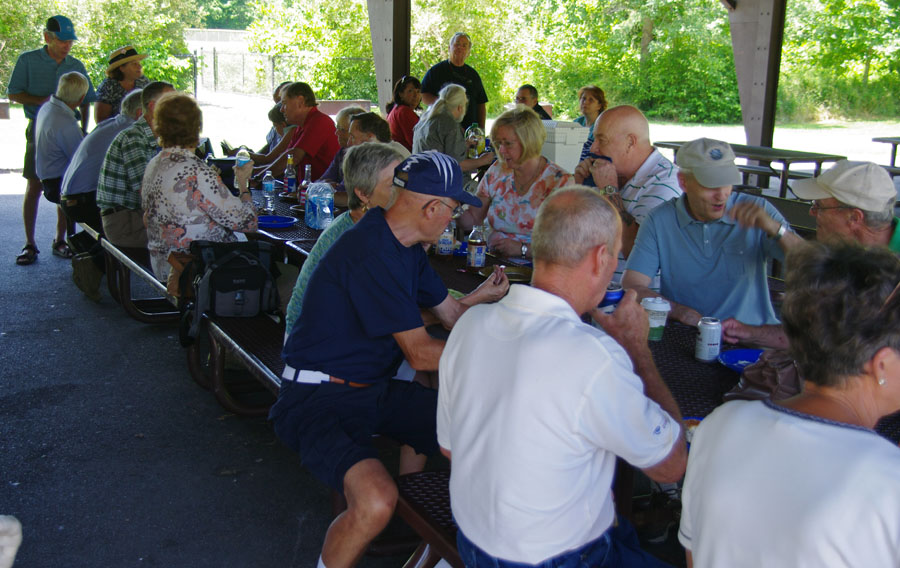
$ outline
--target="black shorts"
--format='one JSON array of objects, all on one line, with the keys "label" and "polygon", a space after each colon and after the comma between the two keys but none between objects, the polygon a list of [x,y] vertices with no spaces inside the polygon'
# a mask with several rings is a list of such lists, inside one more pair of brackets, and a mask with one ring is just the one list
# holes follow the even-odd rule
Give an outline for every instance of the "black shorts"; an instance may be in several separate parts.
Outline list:
[{"label": "black shorts", "polygon": [[43,196],[49,201],[56,204],[60,204],[61,184],[62,178],[51,178],[42,180],[41,181],[43,188]]},{"label": "black shorts", "polygon": [[300,454],[301,462],[316,477],[342,494],[344,476],[353,465],[365,459],[379,457],[371,438],[373,434],[380,434],[412,447],[419,453],[430,455],[437,452],[436,421],[437,391],[418,384],[396,380],[385,381],[366,388],[359,388],[333,383],[324,383],[317,385],[290,382],[285,380],[282,384],[278,402],[274,405],[270,414],[277,436],[289,447]]},{"label": "black shorts", "polygon": [[26,146],[23,169],[23,177],[30,180],[35,180],[39,179],[36,172],[35,162],[36,148],[34,138],[35,120],[29,120],[26,127]]}]

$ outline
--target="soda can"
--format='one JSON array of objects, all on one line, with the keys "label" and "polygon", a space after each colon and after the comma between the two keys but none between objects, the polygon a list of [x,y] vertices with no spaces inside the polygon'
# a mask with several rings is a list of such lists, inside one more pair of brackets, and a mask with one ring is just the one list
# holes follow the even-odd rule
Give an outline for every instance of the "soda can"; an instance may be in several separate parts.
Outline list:
[{"label": "soda can", "polygon": [[618,303],[620,302],[624,295],[624,289],[620,284],[610,283],[607,288],[607,290],[602,301],[598,306],[601,311],[606,314],[612,314],[615,310]]},{"label": "soda can", "polygon": [[695,358],[700,361],[705,362],[711,362],[717,359],[721,350],[722,325],[718,318],[708,317],[703,317],[698,324],[698,332],[695,349]]}]

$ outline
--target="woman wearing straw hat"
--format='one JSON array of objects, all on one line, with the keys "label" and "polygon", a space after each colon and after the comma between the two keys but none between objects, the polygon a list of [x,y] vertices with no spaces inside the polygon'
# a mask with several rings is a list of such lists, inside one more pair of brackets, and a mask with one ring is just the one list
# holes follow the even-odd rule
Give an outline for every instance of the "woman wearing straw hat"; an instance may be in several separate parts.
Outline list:
[{"label": "woman wearing straw hat", "polygon": [[150,83],[148,78],[144,77],[141,62],[147,55],[138,53],[133,46],[127,45],[110,52],[108,67],[106,73],[108,77],[102,81],[97,91],[98,99],[95,105],[95,119],[97,124],[106,119],[119,114],[121,101],[127,93],[136,88],[142,88]]}]

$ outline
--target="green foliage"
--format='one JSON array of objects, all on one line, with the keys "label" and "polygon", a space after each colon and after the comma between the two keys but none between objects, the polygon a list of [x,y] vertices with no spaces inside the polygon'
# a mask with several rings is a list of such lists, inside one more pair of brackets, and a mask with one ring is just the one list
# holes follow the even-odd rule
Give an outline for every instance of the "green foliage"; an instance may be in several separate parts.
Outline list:
[{"label": "green foliage", "polygon": [[202,27],[209,29],[221,29],[244,30],[251,24],[254,18],[254,3],[249,0],[197,0],[202,16]]},{"label": "green foliage", "polygon": [[192,79],[189,62],[176,56],[188,53],[183,30],[200,22],[195,0],[131,0],[126,3],[119,0],[84,0],[62,1],[18,0],[6,3],[0,10],[0,37],[8,38],[0,54],[0,70],[5,85],[17,57],[22,51],[43,45],[42,30],[47,18],[55,14],[65,14],[73,21],[79,40],[74,43],[71,53],[84,63],[95,86],[104,79],[109,52],[123,45],[133,44],[141,53],[149,54],[143,62],[145,75],[152,80],[167,80],[180,89],[188,88]]}]

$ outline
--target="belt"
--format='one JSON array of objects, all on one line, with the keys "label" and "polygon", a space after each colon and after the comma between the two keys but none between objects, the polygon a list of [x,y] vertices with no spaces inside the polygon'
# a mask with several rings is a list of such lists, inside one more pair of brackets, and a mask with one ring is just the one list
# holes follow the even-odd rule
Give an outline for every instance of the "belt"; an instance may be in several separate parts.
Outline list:
[{"label": "belt", "polygon": [[328,382],[345,385],[355,388],[366,388],[372,386],[373,383],[364,383],[349,381],[320,372],[308,370],[297,370],[285,364],[285,368],[282,374],[282,379],[292,382],[310,384],[320,384]]},{"label": "belt", "polygon": [[122,206],[115,206],[115,207],[104,209],[100,212],[101,216],[107,216],[111,214],[125,210],[130,208]]}]

